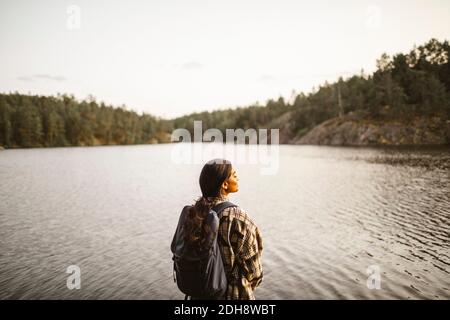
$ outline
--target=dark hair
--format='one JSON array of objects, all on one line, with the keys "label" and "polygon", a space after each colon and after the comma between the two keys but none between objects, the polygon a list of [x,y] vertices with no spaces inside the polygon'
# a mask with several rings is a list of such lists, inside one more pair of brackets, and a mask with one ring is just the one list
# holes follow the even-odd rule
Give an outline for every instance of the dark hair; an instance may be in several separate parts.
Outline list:
[{"label": "dark hair", "polygon": [[210,231],[204,223],[204,221],[212,207],[212,202],[205,198],[220,196],[221,184],[230,177],[232,172],[232,166],[230,161],[222,159],[214,159],[205,164],[201,172],[199,180],[202,195],[190,209],[188,212],[186,222],[186,231],[185,235],[187,243],[191,244],[200,248],[202,247]]}]

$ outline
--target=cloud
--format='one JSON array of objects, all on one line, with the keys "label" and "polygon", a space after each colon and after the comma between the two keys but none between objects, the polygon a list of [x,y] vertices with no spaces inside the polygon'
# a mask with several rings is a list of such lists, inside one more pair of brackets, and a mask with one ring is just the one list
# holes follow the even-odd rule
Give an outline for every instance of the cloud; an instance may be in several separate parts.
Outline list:
[{"label": "cloud", "polygon": [[30,82],[34,80],[30,77],[23,76],[16,78],[21,81],[23,81]]},{"label": "cloud", "polygon": [[46,74],[34,74],[36,75],[28,76],[21,76],[17,78],[17,79],[21,81],[25,81],[29,82],[37,80],[47,80],[60,82],[68,80],[63,76],[57,76]]},{"label": "cloud", "polygon": [[37,74],[33,76],[35,78],[49,80],[62,82],[60,81],[66,81],[66,78],[62,76],[56,76],[45,74]]},{"label": "cloud", "polygon": [[203,68],[204,66],[204,65],[198,62],[194,61],[189,61],[191,62],[187,62],[181,65],[181,69],[186,70],[198,70]]}]

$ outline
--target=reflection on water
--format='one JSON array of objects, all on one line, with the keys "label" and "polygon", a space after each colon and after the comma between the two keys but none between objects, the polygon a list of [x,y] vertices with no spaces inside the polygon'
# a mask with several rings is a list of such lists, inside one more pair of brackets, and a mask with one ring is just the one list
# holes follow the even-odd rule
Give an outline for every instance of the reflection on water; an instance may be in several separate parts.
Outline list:
[{"label": "reflection on water", "polygon": [[[263,261],[265,278],[256,293],[258,299],[352,299],[379,298],[450,299],[450,179],[448,167],[450,151],[446,149],[423,150],[313,147],[307,146],[280,146],[279,172],[274,176],[261,175],[257,165],[237,165],[241,191],[229,198],[243,207],[260,227],[265,247]],[[201,165],[174,165],[170,157],[171,145],[11,150],[0,151],[0,299],[183,299],[173,282],[169,245],[181,208],[199,195],[198,178]],[[81,290],[68,290],[66,267],[77,264],[81,269]],[[367,267],[377,265],[381,272],[381,290],[372,290],[367,287]]]}]

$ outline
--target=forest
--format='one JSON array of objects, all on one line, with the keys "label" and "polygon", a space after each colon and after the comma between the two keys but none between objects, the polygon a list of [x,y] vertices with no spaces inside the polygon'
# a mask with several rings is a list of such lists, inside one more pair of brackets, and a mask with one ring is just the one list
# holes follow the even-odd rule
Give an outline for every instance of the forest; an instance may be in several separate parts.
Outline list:
[{"label": "forest", "polygon": [[400,53],[390,56],[384,53],[377,61],[377,70],[371,74],[362,73],[346,78],[340,78],[332,83],[324,83],[308,94],[302,93],[296,94],[289,102],[281,97],[268,100],[262,105],[258,104],[242,107],[196,113],[173,119],[164,119],[147,114],[139,114],[124,106],[116,107],[99,102],[92,96],[84,100],[77,100],[73,95],[61,94],[54,96],[27,95],[18,93],[0,93],[0,147],[7,148],[144,144],[170,142],[171,132],[177,128],[184,128],[193,131],[193,120],[203,120],[203,130],[210,128],[217,128],[223,131],[228,128],[268,128],[277,128],[286,121],[292,125],[290,135],[299,136],[303,135],[319,124],[329,119],[351,114],[361,119],[374,120],[396,120],[406,122],[418,117],[438,117],[446,120],[450,120],[450,47],[448,41],[431,40],[426,43],[415,47],[408,54]]}]

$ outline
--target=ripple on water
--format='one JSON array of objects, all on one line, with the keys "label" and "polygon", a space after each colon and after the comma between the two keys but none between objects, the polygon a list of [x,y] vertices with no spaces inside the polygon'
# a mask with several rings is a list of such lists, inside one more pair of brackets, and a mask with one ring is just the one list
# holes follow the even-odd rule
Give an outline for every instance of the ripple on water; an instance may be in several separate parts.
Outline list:
[{"label": "ripple on water", "polygon": [[[262,176],[250,165],[237,166],[240,177],[240,192],[230,199],[242,205],[262,230],[264,246],[263,258],[264,280],[256,292],[258,299],[450,299],[450,198],[449,151],[392,150],[386,151],[381,149],[280,146],[280,171],[273,177]],[[173,282],[170,242],[182,206],[193,201],[198,195],[197,181],[200,166],[176,166],[170,162],[171,150],[169,145],[155,146],[6,150],[0,154],[0,277],[0,299],[183,299]],[[80,265],[82,275],[82,290],[68,290],[66,268],[72,264]],[[373,265],[380,266],[382,290],[370,290],[367,286],[367,268]]]}]

